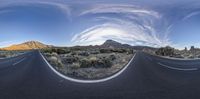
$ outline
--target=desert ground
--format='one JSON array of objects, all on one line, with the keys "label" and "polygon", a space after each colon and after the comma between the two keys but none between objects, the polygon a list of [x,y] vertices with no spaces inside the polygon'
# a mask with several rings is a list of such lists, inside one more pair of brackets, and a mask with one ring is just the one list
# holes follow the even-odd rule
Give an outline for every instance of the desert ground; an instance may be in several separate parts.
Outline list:
[{"label": "desert ground", "polygon": [[74,47],[70,48],[52,48],[43,50],[43,54],[51,65],[57,70],[66,75],[72,77],[82,79],[97,79],[112,75],[122,69],[131,59],[132,58],[134,53],[133,50],[129,49],[125,49],[119,48],[120,49],[106,48],[77,48]]}]

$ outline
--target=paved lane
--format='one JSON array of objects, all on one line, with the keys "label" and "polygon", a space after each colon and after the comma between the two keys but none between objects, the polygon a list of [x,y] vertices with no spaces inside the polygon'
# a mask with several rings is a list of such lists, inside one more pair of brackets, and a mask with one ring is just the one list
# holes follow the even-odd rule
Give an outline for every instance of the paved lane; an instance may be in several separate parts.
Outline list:
[{"label": "paved lane", "polygon": [[[10,63],[8,67],[0,70],[0,99],[197,99],[200,95],[200,74],[199,70],[193,71],[180,71],[163,67],[164,66],[159,65],[153,56],[149,56],[139,51],[135,56],[135,57],[125,71],[120,75],[110,80],[105,82],[88,84],[86,83],[77,83],[66,80],[56,74],[49,67],[45,62],[39,52],[40,51],[33,51],[23,56],[18,56],[17,60]],[[4,64],[1,64],[0,67],[4,66]],[[16,64],[13,66],[14,62]],[[150,57],[150,59],[147,58]]]}]

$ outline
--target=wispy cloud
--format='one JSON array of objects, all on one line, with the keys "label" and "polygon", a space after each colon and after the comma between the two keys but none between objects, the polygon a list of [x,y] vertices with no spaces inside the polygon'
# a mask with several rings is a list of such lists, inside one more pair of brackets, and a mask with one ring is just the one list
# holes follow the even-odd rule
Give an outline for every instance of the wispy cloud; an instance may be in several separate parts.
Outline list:
[{"label": "wispy cloud", "polygon": [[8,13],[13,11],[11,10],[0,10],[0,14],[3,14]]},{"label": "wispy cloud", "polygon": [[117,13],[121,14],[119,13],[130,14],[146,14],[151,15],[158,18],[161,17],[160,14],[154,11],[145,9],[143,8],[141,8],[137,6],[130,5],[114,4],[98,4],[100,5],[95,5],[90,9],[82,12],[80,15],[90,14],[105,13]]},{"label": "wispy cloud", "polygon": [[[162,16],[162,15],[155,11],[151,10],[146,10],[146,9],[130,5],[115,5],[111,4],[113,5],[98,5],[92,6],[92,8],[82,12],[80,16],[88,15],[105,14],[102,16],[96,16],[93,18],[95,22],[103,22],[102,24],[98,24],[87,29],[82,32],[77,34],[73,37],[71,41],[76,44],[82,45],[86,45],[91,44],[91,45],[100,44],[104,42],[105,40],[109,39],[113,39],[123,43],[127,43],[133,45],[138,45],[159,46],[165,46],[170,44],[169,38],[165,37],[160,37],[160,34],[157,33],[158,32],[155,24],[159,22],[161,20]],[[118,17],[111,17],[106,15],[106,13],[117,14],[121,15]]]},{"label": "wispy cloud", "polygon": [[3,8],[1,9],[0,10],[0,14],[1,14],[13,11],[14,10],[16,9],[11,9],[8,7],[17,6],[31,6],[40,7],[44,7],[48,6],[50,7],[54,7],[58,9],[64,14],[65,14],[68,19],[71,19],[70,14],[71,16],[71,10],[69,6],[68,5],[54,2],[37,1],[27,1],[23,2],[11,3],[9,3],[5,5],[1,5],[0,8]]},{"label": "wispy cloud", "polygon": [[182,20],[183,21],[184,21],[196,15],[200,14],[200,11],[194,11],[196,12],[192,12],[185,16]]},{"label": "wispy cloud", "polygon": [[49,5],[54,6],[58,8],[69,17],[71,14],[71,10],[69,6],[65,4],[58,3],[52,2],[45,2],[39,1],[41,2],[35,2],[35,3]]},{"label": "wispy cloud", "polygon": [[102,44],[105,40],[109,38],[114,38],[112,39],[116,38],[120,40],[122,40],[126,38],[127,40],[134,39],[129,37],[131,36],[127,34],[125,30],[119,29],[118,30],[119,26],[111,23],[106,23],[108,24],[98,25],[97,25],[88,29],[87,29],[81,33],[74,36],[72,39],[73,42],[78,43],[82,45],[87,44],[85,45],[90,44],[92,45],[97,44]]}]

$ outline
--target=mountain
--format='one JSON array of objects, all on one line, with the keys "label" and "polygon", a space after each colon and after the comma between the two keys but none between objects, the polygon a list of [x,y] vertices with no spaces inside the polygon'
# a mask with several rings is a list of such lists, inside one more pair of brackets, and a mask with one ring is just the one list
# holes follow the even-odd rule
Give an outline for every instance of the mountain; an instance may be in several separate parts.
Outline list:
[{"label": "mountain", "polygon": [[159,48],[156,48],[148,46],[132,46],[133,49],[138,50],[153,50],[154,51],[158,49]]},{"label": "mountain", "polygon": [[101,45],[102,47],[113,48],[130,48],[133,47],[127,44],[122,44],[116,41],[112,40],[108,40],[106,41]]},{"label": "mountain", "polygon": [[2,48],[2,50],[28,50],[35,49],[39,49],[51,47],[53,46],[43,44],[43,43],[36,41],[30,41],[20,44],[13,45],[8,47]]},{"label": "mountain", "polygon": [[157,50],[157,48],[146,46],[132,46],[128,44],[122,44],[116,41],[112,40],[108,40],[104,42],[101,46],[101,47],[110,48],[131,48],[135,50],[142,50],[149,51],[153,51]]}]

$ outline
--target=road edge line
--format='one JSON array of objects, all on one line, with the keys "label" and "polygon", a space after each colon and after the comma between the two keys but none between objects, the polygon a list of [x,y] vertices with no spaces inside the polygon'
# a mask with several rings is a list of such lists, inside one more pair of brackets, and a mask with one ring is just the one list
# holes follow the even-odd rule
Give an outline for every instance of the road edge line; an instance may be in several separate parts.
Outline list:
[{"label": "road edge line", "polygon": [[191,61],[200,60],[200,58],[188,59],[190,58],[177,58],[173,57],[161,56],[149,53],[144,53],[155,57],[156,57],[164,59],[172,60],[185,61]]},{"label": "road edge line", "polygon": [[156,64],[158,64],[167,68],[175,70],[184,71],[194,71],[199,69],[197,68],[189,68],[187,69],[179,68],[168,66],[159,62]]}]

